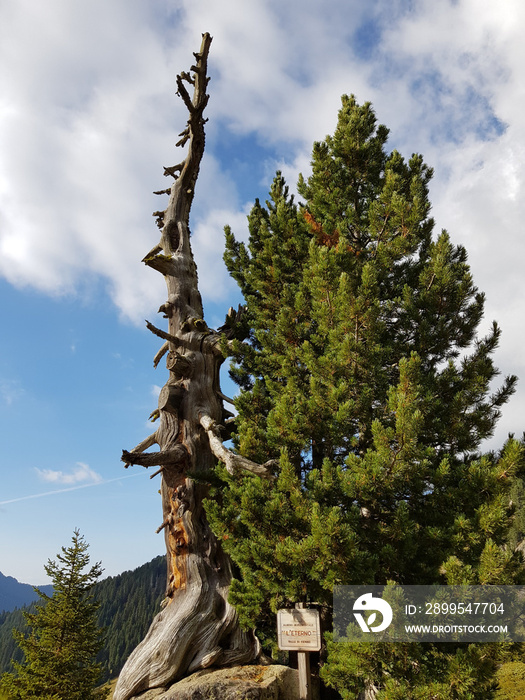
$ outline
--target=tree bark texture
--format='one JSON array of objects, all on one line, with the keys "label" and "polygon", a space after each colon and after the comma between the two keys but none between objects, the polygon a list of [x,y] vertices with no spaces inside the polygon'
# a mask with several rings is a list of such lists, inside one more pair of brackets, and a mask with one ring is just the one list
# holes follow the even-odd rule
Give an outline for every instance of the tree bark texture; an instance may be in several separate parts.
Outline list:
[{"label": "tree bark texture", "polygon": [[[260,656],[260,645],[254,634],[240,630],[235,610],[227,601],[231,572],[230,562],[208,525],[202,503],[208,488],[187,475],[209,471],[220,458],[231,472],[243,468],[268,477],[270,465],[258,465],[230,452],[222,443],[220,427],[226,416],[219,381],[219,370],[224,357],[220,348],[221,334],[208,328],[204,320],[195,264],[190,245],[189,215],[205,143],[203,112],[207,103],[207,59],[212,37],[205,33],[190,74],[184,72],[177,76],[178,93],[187,107],[190,118],[177,146],[189,144],[186,158],[176,166],[165,169],[165,175],[175,178],[171,188],[158,193],[170,193],[166,211],[154,212],[161,232],[160,242],[143,259],[143,263],[165,275],[168,298],[159,310],[168,320],[168,331],[163,331],[148,322],[148,328],[166,342],[154,358],[155,367],[165,355],[169,376],[160,393],[158,408],[152,415],[160,421],[157,431],[130,451],[124,451],[122,458],[126,465],[158,466],[161,477],[163,519],[158,531],[164,531],[167,553],[167,589],[164,607],[154,620],[145,638],[130,656],[119,677],[113,700],[126,700],[151,688],[164,687],[199,669],[254,662]],[[157,451],[144,452],[156,444]]]}]

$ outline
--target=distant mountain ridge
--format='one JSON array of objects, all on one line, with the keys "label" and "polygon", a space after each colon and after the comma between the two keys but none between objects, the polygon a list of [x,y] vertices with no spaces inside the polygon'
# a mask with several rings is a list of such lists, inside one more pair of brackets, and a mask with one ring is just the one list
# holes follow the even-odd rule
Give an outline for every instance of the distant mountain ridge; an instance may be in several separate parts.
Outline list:
[{"label": "distant mountain ridge", "polygon": [[[34,590],[32,585],[20,582],[13,577],[4,575],[0,571],[0,612],[8,612],[20,607],[25,606],[38,599],[38,596]],[[42,592],[51,595],[53,590],[51,585],[38,586]]]}]

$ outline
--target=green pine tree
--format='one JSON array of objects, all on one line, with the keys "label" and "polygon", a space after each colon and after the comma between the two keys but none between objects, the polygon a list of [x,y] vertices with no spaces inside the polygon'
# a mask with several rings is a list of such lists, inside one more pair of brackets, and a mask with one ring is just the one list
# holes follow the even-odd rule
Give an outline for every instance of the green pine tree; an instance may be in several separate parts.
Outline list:
[{"label": "green pine tree", "polygon": [[75,529],[70,547],[62,547],[62,553],[57,555],[57,561],[48,561],[45,570],[54,585],[53,595],[49,596],[36,589],[41,600],[36,607],[36,612],[23,613],[30,630],[27,636],[15,630],[14,635],[25,656],[24,663],[14,663],[15,672],[2,675],[1,689],[9,698],[24,700],[84,700],[102,696],[94,692],[102,669],[95,662],[95,657],[102,645],[103,635],[96,622],[97,604],[93,602],[92,587],[103,572],[99,562],[86,570],[89,564],[88,546],[79,531]]},{"label": "green pine tree", "polygon": [[[445,230],[436,236],[427,191],[432,172],[416,154],[407,161],[396,151],[386,153],[388,130],[377,123],[372,107],[344,96],[335,134],[314,145],[311,177],[299,179],[298,190],[304,202],[298,206],[278,172],[265,207],[256,201],[249,217],[249,243],[244,245],[227,228],[225,262],[245,298],[248,342],[234,341],[232,376],[239,386],[236,447],[243,455],[260,462],[278,458],[280,467],[273,482],[250,475],[230,475],[218,467],[223,486],[214,488],[207,504],[208,517],[239,571],[230,592],[244,625],[253,626],[269,649],[275,640],[275,610],[301,602],[317,602],[329,621],[334,584],[514,583],[522,573],[521,556],[505,546],[512,510],[509,493],[515,475],[524,473],[524,444],[510,439],[499,453],[479,454],[480,443],[492,435],[501,410],[515,389],[516,377],[507,377],[494,392],[490,387],[498,372],[492,360],[501,333],[495,322],[485,338],[477,336],[485,299],[474,285],[463,246],[454,246]],[[345,698],[356,698],[365,677],[382,692],[377,698],[490,698],[493,667],[475,648],[441,651],[416,646],[397,651],[380,647],[371,652],[331,642],[323,672],[326,682],[340,689]],[[423,695],[407,694],[406,668],[418,676]]]}]

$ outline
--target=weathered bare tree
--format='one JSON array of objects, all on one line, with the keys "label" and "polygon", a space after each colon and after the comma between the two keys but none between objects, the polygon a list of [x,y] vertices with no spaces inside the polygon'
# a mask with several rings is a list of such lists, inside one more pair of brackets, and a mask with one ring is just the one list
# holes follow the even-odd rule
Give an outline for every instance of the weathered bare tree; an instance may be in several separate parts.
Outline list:
[{"label": "weathered bare tree", "polygon": [[[150,688],[165,687],[184,676],[202,668],[251,663],[260,656],[260,645],[254,634],[240,630],[235,609],[226,601],[232,573],[230,563],[208,525],[202,503],[207,491],[205,484],[193,480],[189,475],[209,471],[220,459],[232,473],[239,469],[247,469],[263,477],[271,476],[271,464],[258,465],[228,450],[223,444],[223,427],[228,414],[224,408],[218,375],[230,334],[210,329],[203,319],[203,310],[190,243],[189,215],[205,143],[203,112],[208,101],[207,59],[212,38],[204,33],[201,47],[190,70],[177,76],[178,93],[189,112],[189,118],[177,146],[188,146],[187,156],[177,166],[164,168],[164,175],[175,178],[171,187],[155,194],[170,194],[167,209],[155,213],[161,233],[160,242],[142,259],[145,264],[165,275],[168,299],[159,309],[168,320],[168,330],[164,331],[147,322],[148,329],[165,341],[154,360],[155,367],[165,355],[169,376],[159,395],[158,410],[151,416],[159,419],[159,429],[130,451],[124,451],[122,458],[126,465],[159,466],[154,476],[161,474],[163,521],[158,530],[164,530],[167,552],[168,583],[164,608],[154,620],[146,637],[130,656],[120,675],[114,696],[114,700],[126,700]],[[235,324],[237,313],[230,309],[227,326],[230,333]],[[145,452],[156,444],[159,451]]]}]

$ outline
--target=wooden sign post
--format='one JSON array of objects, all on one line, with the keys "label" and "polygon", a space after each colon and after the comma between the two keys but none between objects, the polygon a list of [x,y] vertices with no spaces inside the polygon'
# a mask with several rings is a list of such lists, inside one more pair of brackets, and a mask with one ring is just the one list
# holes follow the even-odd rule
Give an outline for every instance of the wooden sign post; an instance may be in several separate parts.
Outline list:
[{"label": "wooden sign post", "polygon": [[311,700],[311,679],[309,653],[313,651],[319,651],[321,647],[321,639],[319,613],[316,609],[307,609],[301,604],[296,604],[296,609],[280,609],[277,614],[278,630],[278,645],[280,650],[293,650],[298,652],[299,692],[300,700]]},{"label": "wooden sign post", "polygon": [[309,652],[298,652],[298,666],[299,688],[299,696],[300,700],[312,700],[311,685],[311,680],[310,663]]}]

